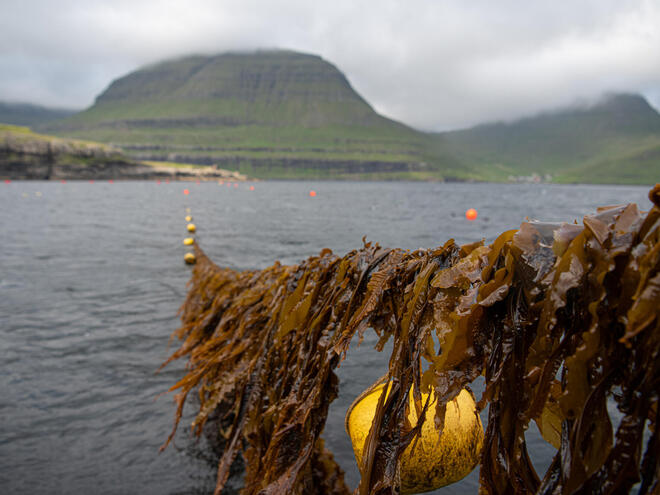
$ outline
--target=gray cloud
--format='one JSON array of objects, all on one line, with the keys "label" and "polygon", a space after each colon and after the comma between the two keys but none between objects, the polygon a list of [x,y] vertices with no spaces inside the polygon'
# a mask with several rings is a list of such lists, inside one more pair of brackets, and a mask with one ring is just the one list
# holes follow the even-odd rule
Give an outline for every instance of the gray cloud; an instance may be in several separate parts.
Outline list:
[{"label": "gray cloud", "polygon": [[355,88],[381,113],[427,131],[455,128],[493,120],[506,120],[596,96],[604,91],[640,91],[658,106],[660,102],[660,3],[650,0],[625,2],[602,0],[572,2],[474,1],[394,0],[314,2],[307,0],[238,0],[142,1],[24,0],[2,8],[0,19],[0,100],[27,101],[54,106],[87,107],[112,80],[144,64],[191,53],[216,53],[230,50],[264,48],[288,48],[321,55],[344,71]]}]

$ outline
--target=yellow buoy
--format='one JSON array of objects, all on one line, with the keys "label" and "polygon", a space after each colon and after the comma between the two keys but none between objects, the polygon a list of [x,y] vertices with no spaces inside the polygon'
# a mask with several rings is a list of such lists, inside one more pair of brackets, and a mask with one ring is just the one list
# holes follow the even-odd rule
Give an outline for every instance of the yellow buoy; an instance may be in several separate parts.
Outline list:
[{"label": "yellow buoy", "polygon": [[[447,404],[443,432],[440,438],[434,424],[435,404],[435,397],[432,398],[416,445],[412,442],[403,453],[400,459],[401,494],[420,493],[436,489],[458,481],[468,475],[478,463],[484,437],[483,427],[472,394],[467,390],[462,390],[456,398]],[[358,466],[362,470],[362,455],[364,447],[384,384],[381,384],[365,392],[355,400],[347,412],[345,424],[347,432],[350,436]],[[411,391],[410,396],[410,410],[408,418],[412,425],[416,424],[417,418]],[[422,394],[422,403],[426,402],[427,394]]]},{"label": "yellow buoy", "polygon": [[187,222],[191,222],[192,220],[192,216],[188,215],[185,218],[185,219]]},{"label": "yellow buoy", "polygon": [[194,233],[196,230],[196,226],[194,224],[190,223],[188,223],[187,228],[188,232]]},{"label": "yellow buoy", "polygon": [[190,245],[194,244],[194,239],[190,237],[183,239],[183,244],[187,246]]},{"label": "yellow buoy", "polygon": [[194,254],[192,253],[186,253],[184,256],[184,261],[188,264],[193,264],[196,262],[196,258]]}]

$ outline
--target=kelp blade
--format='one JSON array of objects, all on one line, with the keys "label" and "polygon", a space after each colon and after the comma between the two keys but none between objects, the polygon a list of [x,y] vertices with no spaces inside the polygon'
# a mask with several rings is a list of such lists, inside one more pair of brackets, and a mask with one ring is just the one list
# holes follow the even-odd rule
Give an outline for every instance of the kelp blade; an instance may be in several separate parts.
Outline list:
[{"label": "kelp blade", "polygon": [[[385,380],[390,393],[377,402],[363,451],[362,478],[356,493],[395,493],[402,488],[400,459],[423,429],[426,393],[436,394],[434,425],[440,433],[447,404],[477,377],[485,376],[486,389],[478,404],[488,408],[488,424],[480,460],[480,480],[482,493],[627,493],[639,481],[639,494],[658,492],[660,439],[658,432],[660,378],[660,185],[649,193],[654,208],[642,214],[634,205],[607,208],[585,218],[582,225],[525,223],[519,230],[504,233],[488,246],[477,243],[458,247],[452,240],[440,248],[410,252],[369,244],[340,258],[325,250],[295,266],[274,265],[261,271],[239,272],[215,266],[195,244],[197,260],[182,313],[181,346],[170,359],[188,357],[187,373],[172,389],[178,390],[176,424],[188,394],[195,390],[201,403],[193,426],[198,435],[212,413],[224,416],[226,445],[219,463],[216,492],[220,494],[236,456],[243,455],[246,464],[244,493],[349,493],[341,470],[320,440],[330,404],[337,396],[338,380],[333,370],[347,354],[353,335],[375,330],[380,337],[379,350],[388,339],[394,343]],[[538,476],[527,451],[525,433],[532,419],[558,451],[546,474]],[[607,410],[615,405],[622,418],[616,427]]]}]

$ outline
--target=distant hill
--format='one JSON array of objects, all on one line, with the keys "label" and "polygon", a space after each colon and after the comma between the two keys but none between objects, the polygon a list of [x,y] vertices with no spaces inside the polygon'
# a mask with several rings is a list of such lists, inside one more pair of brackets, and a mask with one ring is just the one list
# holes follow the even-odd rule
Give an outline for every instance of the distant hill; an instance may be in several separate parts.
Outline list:
[{"label": "distant hill", "polygon": [[285,51],[260,51],[251,53],[228,53],[215,56],[195,56],[167,61],[140,69],[113,82],[97,99],[92,107],[64,121],[42,128],[57,134],[115,144],[121,147],[134,158],[216,164],[258,177],[290,177],[453,178],[460,176],[467,178],[466,169],[451,157],[438,153],[427,155],[427,135],[377,114],[365,100],[355,92],[345,77],[336,67],[317,56]]},{"label": "distant hill", "polygon": [[653,184],[660,178],[660,116],[641,96],[630,94],[610,95],[592,104],[558,110],[515,121],[482,125],[466,130],[435,134],[421,132],[377,114],[336,67],[317,56],[286,51],[260,51],[248,53],[228,53],[212,56],[191,56],[147,66],[112,82],[89,109],[61,120],[36,127],[40,130],[58,135],[112,144],[121,148],[133,159],[217,165],[259,178],[331,178],[485,180],[496,181],[546,179],[558,182]]},{"label": "distant hill", "polygon": [[510,176],[551,175],[554,181],[567,182],[627,183],[654,183],[660,179],[660,116],[642,96],[631,94],[616,94],[606,96],[594,104],[554,111],[508,123],[498,123],[478,126],[471,129],[440,134],[435,136],[435,143],[475,168],[478,174],[489,180],[503,180]]},{"label": "distant hill", "polygon": [[77,112],[74,110],[56,109],[25,103],[16,103],[0,102],[0,122],[10,124],[24,126],[34,126],[65,118]]}]

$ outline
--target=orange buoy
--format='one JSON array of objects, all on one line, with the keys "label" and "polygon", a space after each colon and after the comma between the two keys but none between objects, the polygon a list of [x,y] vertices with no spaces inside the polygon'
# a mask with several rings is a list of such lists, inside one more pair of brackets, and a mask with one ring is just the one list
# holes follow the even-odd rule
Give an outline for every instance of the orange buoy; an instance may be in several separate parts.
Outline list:
[{"label": "orange buoy", "polygon": [[10,184],[11,182],[11,180],[9,179],[5,179],[5,184]]},{"label": "orange buoy", "polygon": [[188,195],[189,194],[189,190],[188,189],[184,189],[183,191],[184,195]]},{"label": "orange buoy", "polygon": [[310,189],[309,196],[311,197],[315,197],[317,193],[315,192],[317,191],[311,190]]},{"label": "orange buoy", "polygon": [[254,191],[255,189],[255,188],[252,184],[249,188],[250,191]]},{"label": "orange buoy", "polygon": [[108,183],[112,184],[115,182],[111,179],[107,181],[109,182]]},{"label": "orange buoy", "polygon": [[66,182],[66,180],[63,179],[59,181],[62,183],[63,184],[67,183]]},{"label": "orange buoy", "polygon": [[234,188],[238,188],[238,184],[236,183],[234,183]]},{"label": "orange buoy", "polygon": [[94,180],[89,180],[89,183],[92,184],[94,183]]},{"label": "orange buoy", "polygon": [[472,221],[476,219],[478,215],[477,210],[473,208],[469,208],[465,213],[465,215],[466,219]]}]

